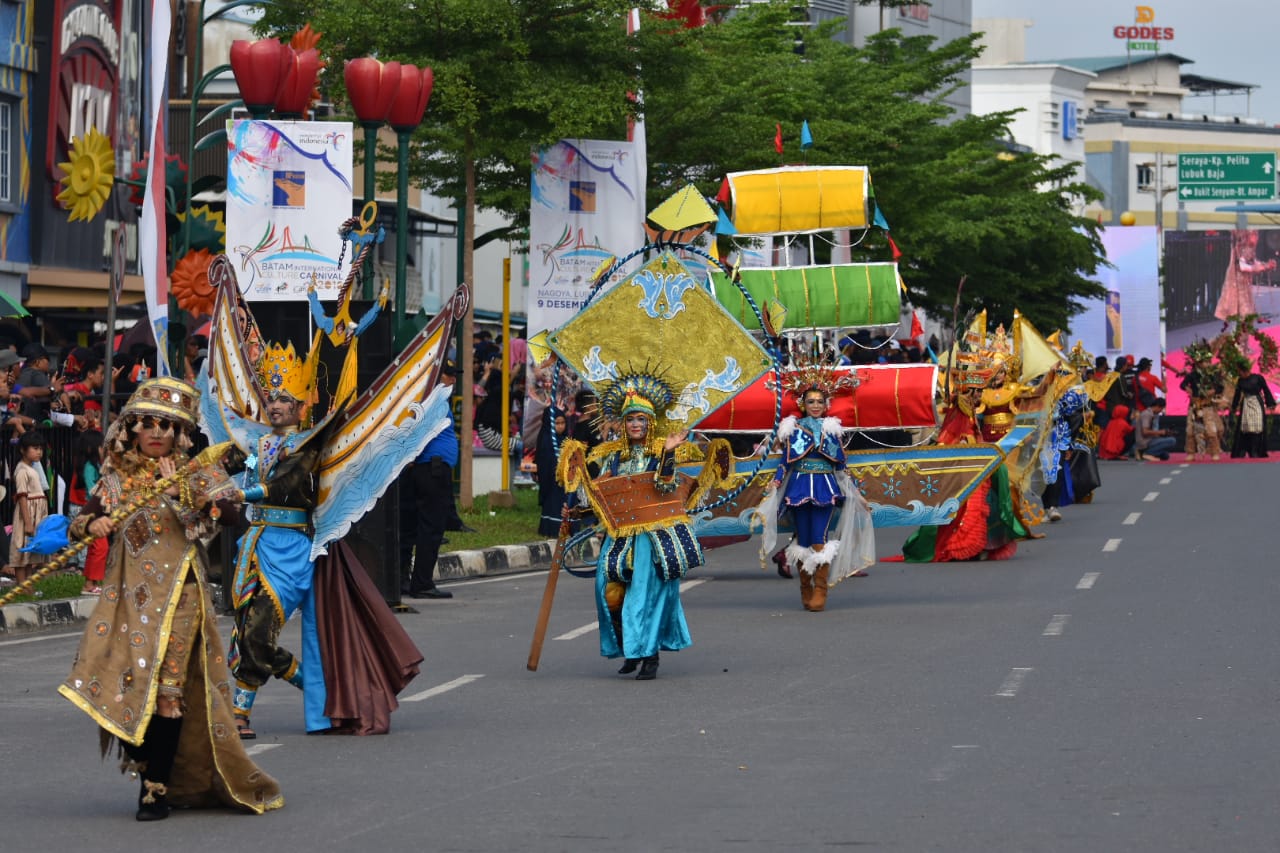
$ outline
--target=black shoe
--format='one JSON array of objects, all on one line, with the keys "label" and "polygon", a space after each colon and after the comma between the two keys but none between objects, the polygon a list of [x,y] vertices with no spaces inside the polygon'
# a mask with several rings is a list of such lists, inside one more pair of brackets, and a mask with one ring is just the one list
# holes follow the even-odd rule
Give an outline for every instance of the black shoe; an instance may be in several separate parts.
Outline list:
[{"label": "black shoe", "polygon": [[150,794],[151,802],[146,802],[148,795],[147,783],[143,777],[141,784],[138,807],[135,817],[137,821],[146,822],[166,819],[170,813],[170,808],[165,794],[155,793]]},{"label": "black shoe", "polygon": [[640,659],[627,658],[622,666],[617,670],[618,674],[630,674],[636,670],[640,663]]},{"label": "black shoe", "polygon": [[414,591],[412,590],[408,593],[409,597],[416,598],[439,599],[451,599],[453,596],[451,592],[439,589],[437,586],[423,590]]},{"label": "black shoe", "polygon": [[656,655],[642,659],[640,663],[640,670],[636,677],[636,680],[652,680],[656,678],[660,658]]},{"label": "black shoe", "polygon": [[477,532],[476,529],[470,526],[463,522],[457,529],[458,532],[471,533]]}]

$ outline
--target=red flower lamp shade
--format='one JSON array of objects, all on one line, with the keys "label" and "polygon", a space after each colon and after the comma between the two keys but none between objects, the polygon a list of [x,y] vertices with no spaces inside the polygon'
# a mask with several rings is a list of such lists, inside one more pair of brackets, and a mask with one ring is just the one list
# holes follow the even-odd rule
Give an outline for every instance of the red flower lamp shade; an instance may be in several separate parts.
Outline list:
[{"label": "red flower lamp shade", "polygon": [[293,63],[294,52],[290,47],[275,39],[262,39],[257,41],[235,40],[230,49],[230,60],[237,85],[246,106],[251,112],[266,113],[274,107]]},{"label": "red flower lamp shade", "polygon": [[432,69],[428,67],[420,69],[413,65],[402,65],[400,69],[400,78],[399,89],[387,116],[388,123],[397,130],[409,130],[420,124],[432,92],[434,79]]},{"label": "red flower lamp shade", "polygon": [[295,51],[289,47],[292,56],[287,77],[275,103],[277,112],[290,115],[302,115],[309,105],[316,78],[320,67],[320,57],[315,47],[302,51]]},{"label": "red flower lamp shade", "polygon": [[359,120],[365,124],[379,124],[386,120],[388,112],[397,94],[401,75],[401,65],[397,62],[385,63],[370,57],[346,61],[344,68],[344,79],[352,106]]}]

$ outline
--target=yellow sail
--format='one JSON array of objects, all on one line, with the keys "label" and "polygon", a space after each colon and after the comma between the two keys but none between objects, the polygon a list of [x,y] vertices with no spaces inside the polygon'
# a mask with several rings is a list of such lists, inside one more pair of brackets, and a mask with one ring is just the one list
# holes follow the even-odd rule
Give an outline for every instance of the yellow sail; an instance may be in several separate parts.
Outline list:
[{"label": "yellow sail", "polygon": [[867,228],[871,223],[870,178],[865,166],[785,166],[780,168],[731,173],[727,177],[731,191],[734,227],[739,234],[807,233],[844,228]]}]

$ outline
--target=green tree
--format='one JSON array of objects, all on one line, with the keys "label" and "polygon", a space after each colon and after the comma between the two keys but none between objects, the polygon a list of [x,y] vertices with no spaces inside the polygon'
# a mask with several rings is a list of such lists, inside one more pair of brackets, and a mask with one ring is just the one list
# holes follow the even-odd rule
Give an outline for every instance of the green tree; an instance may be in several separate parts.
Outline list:
[{"label": "green tree", "polygon": [[[635,61],[627,48],[625,18],[633,0],[364,0],[336,3],[331,0],[278,0],[264,13],[263,30],[288,34],[308,21],[325,36],[321,43],[333,70],[342,69],[342,60],[369,55],[433,68],[435,88],[424,122],[415,134],[410,176],[420,185],[439,196],[458,199],[465,219],[463,281],[473,286],[474,220],[477,207],[503,210],[519,226],[528,220],[531,150],[567,137],[617,137],[635,106],[626,94],[635,86]],[[470,442],[463,442],[461,505],[471,505]],[[463,395],[461,434],[470,436],[473,416],[470,395]],[[461,375],[471,376],[472,349],[463,346]],[[341,77],[328,83],[331,95],[341,103]],[[471,339],[472,313],[463,322],[463,341]]]},{"label": "green tree", "polygon": [[[935,46],[931,37],[905,37],[894,28],[873,36],[858,50],[830,38],[843,24],[830,21],[806,33],[803,57],[793,50],[794,28],[787,26],[791,3],[779,1],[743,9],[716,25],[676,32],[658,27],[642,28],[639,39],[649,148],[649,201],[654,204],[689,181],[713,196],[725,173],[794,163],[867,165],[877,201],[903,254],[902,273],[914,303],[935,316],[949,318],[959,278],[967,274],[963,307],[987,306],[991,318],[1008,319],[1016,307],[1041,329],[1063,328],[1082,300],[1102,295],[1103,287],[1089,279],[1102,261],[1097,223],[1074,213],[1082,200],[1098,196],[1075,175],[1075,166],[1031,154],[1013,154],[1004,144],[1012,114],[956,117],[944,101],[978,53],[974,36]],[[856,249],[867,259],[889,259],[891,250],[883,234],[873,229]],[[807,119],[815,141],[807,153],[798,148],[799,127]],[[785,128],[784,156],[780,158],[772,147],[776,124]]]}]

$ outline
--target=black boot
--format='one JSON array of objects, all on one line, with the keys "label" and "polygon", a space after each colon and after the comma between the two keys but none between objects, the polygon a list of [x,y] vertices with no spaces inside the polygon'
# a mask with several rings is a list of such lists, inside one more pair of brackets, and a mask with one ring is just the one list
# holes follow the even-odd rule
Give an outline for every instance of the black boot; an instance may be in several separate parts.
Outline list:
[{"label": "black boot", "polygon": [[659,653],[653,655],[640,660],[640,670],[636,677],[636,680],[654,680],[656,676],[659,664]]},{"label": "black boot", "polygon": [[[624,648],[622,623],[620,614],[611,614],[611,621],[617,637],[620,650]],[[623,665],[618,671],[619,674],[629,674],[635,671],[640,663],[639,659],[626,658]]]},{"label": "black boot", "polygon": [[167,799],[167,788],[170,783],[183,719],[157,716],[152,717],[144,742],[144,748],[147,753],[147,768],[142,774],[142,783],[136,820],[141,821],[163,820],[169,816],[170,808]]}]

